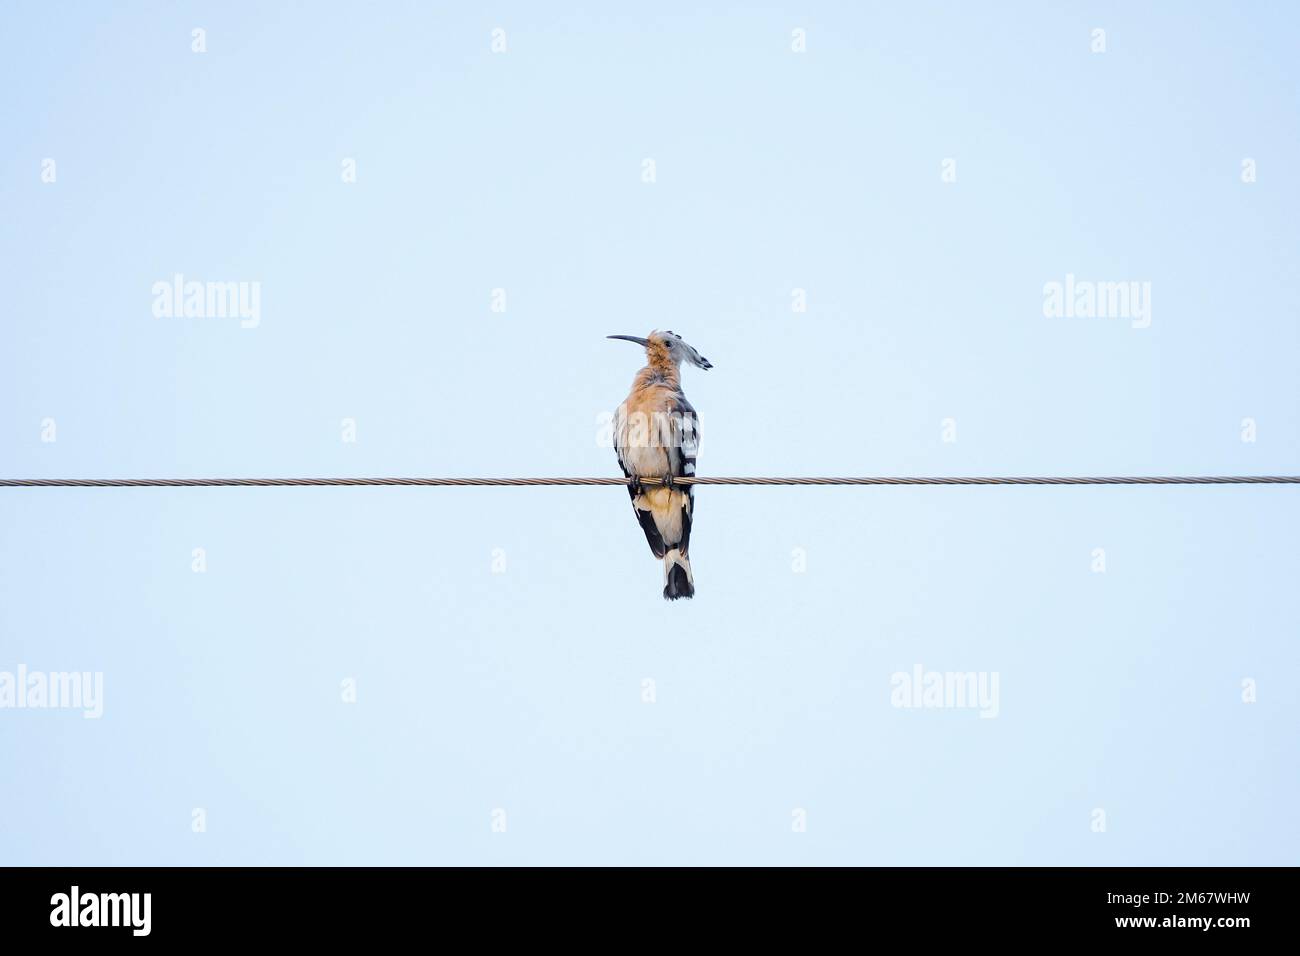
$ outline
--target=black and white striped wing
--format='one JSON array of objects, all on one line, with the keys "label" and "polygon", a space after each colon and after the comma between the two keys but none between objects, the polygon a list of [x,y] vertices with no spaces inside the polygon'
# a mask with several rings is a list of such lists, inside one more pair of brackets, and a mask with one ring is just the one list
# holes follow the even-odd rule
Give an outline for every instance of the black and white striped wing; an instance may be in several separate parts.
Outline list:
[{"label": "black and white striped wing", "polygon": [[[699,445],[699,421],[694,409],[683,395],[678,394],[673,418],[676,453],[672,462],[674,475],[678,477],[694,477],[696,473],[696,461]],[[681,528],[681,539],[678,545],[683,555],[688,554],[694,507],[693,500],[694,485],[686,485],[681,499],[683,510]]]}]

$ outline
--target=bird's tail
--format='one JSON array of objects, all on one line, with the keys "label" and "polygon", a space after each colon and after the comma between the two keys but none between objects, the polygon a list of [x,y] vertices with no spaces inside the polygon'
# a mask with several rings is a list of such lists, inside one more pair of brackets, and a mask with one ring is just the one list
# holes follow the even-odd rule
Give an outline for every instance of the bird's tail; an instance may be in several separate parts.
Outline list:
[{"label": "bird's tail", "polygon": [[680,598],[692,598],[695,594],[691,567],[687,555],[676,547],[667,551],[664,556],[665,582],[663,597],[668,600],[676,600]]}]

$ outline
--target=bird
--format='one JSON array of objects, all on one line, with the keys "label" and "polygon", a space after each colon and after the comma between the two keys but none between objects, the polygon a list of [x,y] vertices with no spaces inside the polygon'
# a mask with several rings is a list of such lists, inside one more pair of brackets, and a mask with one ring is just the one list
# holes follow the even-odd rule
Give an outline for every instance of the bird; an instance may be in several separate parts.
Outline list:
[{"label": "bird", "polygon": [[[707,371],[713,365],[674,332],[654,330],[646,337],[613,334],[607,338],[629,341],[645,348],[647,365],[637,373],[630,392],[613,417],[613,438],[618,461],[627,480],[633,510],[654,555],[664,561],[664,598],[671,601],[695,596],[695,586],[688,553],[693,519],[693,485],[673,484],[676,478],[694,476],[699,439],[698,416],[682,391],[680,367],[683,361]],[[645,486],[641,479],[658,479],[663,483]]]}]

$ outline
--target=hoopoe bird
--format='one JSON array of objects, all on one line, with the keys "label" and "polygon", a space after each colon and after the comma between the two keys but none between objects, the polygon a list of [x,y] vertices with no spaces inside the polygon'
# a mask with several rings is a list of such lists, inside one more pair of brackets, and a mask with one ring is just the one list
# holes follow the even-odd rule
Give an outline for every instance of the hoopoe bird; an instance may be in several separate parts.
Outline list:
[{"label": "hoopoe bird", "polygon": [[[615,415],[613,425],[614,444],[620,466],[629,481],[628,488],[635,514],[654,555],[664,561],[664,598],[670,600],[694,597],[694,582],[688,555],[693,516],[693,485],[673,485],[673,478],[694,475],[699,436],[698,417],[681,389],[680,365],[684,361],[706,370],[713,365],[672,331],[652,331],[648,338],[616,334],[607,338],[631,341],[646,348],[647,364],[635,377],[631,391]],[[662,479],[663,484],[643,485],[642,478]]]}]

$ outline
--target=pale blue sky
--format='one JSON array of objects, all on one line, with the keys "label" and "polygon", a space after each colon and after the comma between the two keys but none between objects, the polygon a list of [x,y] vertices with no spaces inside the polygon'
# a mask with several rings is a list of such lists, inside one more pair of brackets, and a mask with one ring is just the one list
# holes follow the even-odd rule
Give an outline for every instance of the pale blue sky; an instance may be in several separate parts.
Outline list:
[{"label": "pale blue sky", "polygon": [[[604,335],[674,328],[716,365],[683,376],[702,423],[701,474],[1300,474],[1298,15],[1289,3],[752,4],[566,5],[327,4],[6,3],[0,23],[0,246],[6,293],[0,321],[0,474],[6,476],[617,475],[595,424],[626,393],[640,355]],[[1294,487],[1167,488],[701,489],[692,544],[698,599],[671,605],[621,489],[0,490],[0,669],[103,671],[104,715],[0,709],[0,864],[442,863],[1296,864],[1300,849],[1298,495]],[[999,673],[1000,716],[892,708],[889,676],[915,666]],[[151,285],[178,272],[200,280],[261,282],[261,323],[153,317]],[[1043,317],[1042,287],[1065,278],[1152,283],[1152,323]],[[357,420],[358,442],[339,441],[342,418]],[[192,548],[207,549],[208,572],[191,573]],[[340,702],[342,679],[357,680],[358,703]],[[808,312],[791,312],[791,289],[807,289]],[[807,53],[790,52],[792,29],[807,30]],[[206,29],[207,53],[191,53],[192,28]],[[208,832],[190,832],[194,807],[207,810]],[[507,312],[489,310],[492,289],[507,289]]]}]

